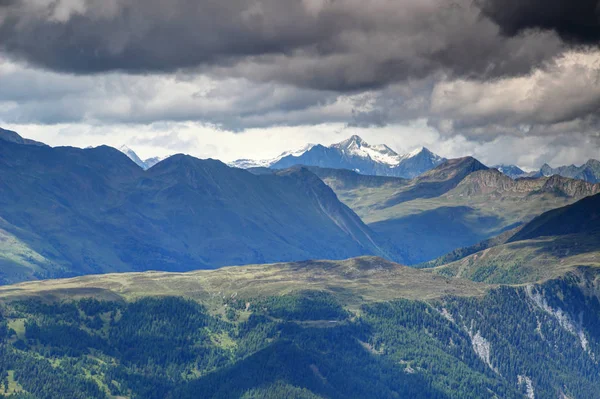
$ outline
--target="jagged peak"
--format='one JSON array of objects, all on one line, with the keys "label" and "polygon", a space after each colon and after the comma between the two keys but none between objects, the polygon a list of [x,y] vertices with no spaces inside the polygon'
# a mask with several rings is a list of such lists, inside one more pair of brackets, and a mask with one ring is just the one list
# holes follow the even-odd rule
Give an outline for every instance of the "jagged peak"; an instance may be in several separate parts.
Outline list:
[{"label": "jagged peak", "polygon": [[131,148],[124,144],[123,144],[117,148],[121,151],[130,151],[131,149]]},{"label": "jagged peak", "polygon": [[360,137],[361,136],[355,135],[353,135],[347,139],[340,142],[332,145],[331,147],[333,148],[348,149],[353,147],[354,146],[359,148],[362,147],[369,147],[369,144]]},{"label": "jagged peak", "polygon": [[471,156],[467,156],[463,157],[450,159],[438,166],[438,168],[449,167],[447,166],[468,165],[473,164],[478,166],[482,166],[481,169],[489,169],[488,167],[475,158]]},{"label": "jagged peak", "polygon": [[408,158],[412,158],[422,153],[428,154],[426,153],[431,153],[429,150],[422,146],[420,147],[419,147],[406,154],[407,159]]},{"label": "jagged peak", "polygon": [[410,152],[403,155],[402,156],[403,159],[408,159],[417,157],[422,155],[423,156],[431,158],[435,160],[440,160],[444,159],[430,150],[426,147],[422,146],[418,147]]},{"label": "jagged peak", "polygon": [[147,167],[144,161],[137,155],[135,151],[134,151],[126,145],[122,144],[118,149],[118,150],[126,155],[135,163],[140,167],[143,169],[147,169]]},{"label": "jagged peak", "polygon": [[470,156],[448,159],[419,177],[421,179],[427,180],[430,179],[437,179],[437,178],[460,174],[465,175],[478,170],[485,170],[490,169],[475,158]]}]

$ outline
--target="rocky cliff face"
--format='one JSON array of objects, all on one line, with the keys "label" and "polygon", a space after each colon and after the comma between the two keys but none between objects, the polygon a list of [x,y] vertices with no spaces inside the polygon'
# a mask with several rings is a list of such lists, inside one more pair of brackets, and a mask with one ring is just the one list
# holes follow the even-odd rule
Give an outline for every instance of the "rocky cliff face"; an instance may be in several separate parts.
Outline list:
[{"label": "rocky cliff face", "polygon": [[476,171],[464,178],[452,194],[473,195],[498,194],[525,194],[537,192],[546,192],[558,194],[570,197],[576,197],[581,198],[592,195],[600,192],[600,184],[594,184],[581,180],[563,177],[558,175],[554,175],[550,177],[532,178],[526,178],[514,180],[495,169],[489,169]]},{"label": "rocky cliff face", "polygon": [[558,175],[550,176],[542,188],[542,191],[559,191],[570,197],[582,197],[596,194],[600,192],[600,184],[593,184],[582,180],[567,178]]}]

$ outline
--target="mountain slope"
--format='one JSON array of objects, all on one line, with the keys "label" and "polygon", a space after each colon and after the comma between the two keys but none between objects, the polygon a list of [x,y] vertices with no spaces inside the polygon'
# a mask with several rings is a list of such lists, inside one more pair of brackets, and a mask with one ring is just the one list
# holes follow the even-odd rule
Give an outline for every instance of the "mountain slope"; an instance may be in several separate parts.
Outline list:
[{"label": "mountain slope", "polygon": [[600,183],[600,161],[594,159],[590,159],[584,164],[580,166],[573,165],[554,168],[550,167],[548,164],[544,164],[540,170],[540,175],[545,176],[560,175],[560,176],[583,180],[592,183]]},{"label": "mountain slope", "polygon": [[413,180],[408,188],[389,198],[383,206],[388,207],[418,198],[430,198],[437,197],[447,192],[455,187],[467,176],[476,171],[489,169],[473,157],[466,157],[448,160],[431,170]]},{"label": "mountain slope", "polygon": [[173,156],[145,171],[120,152],[109,147],[90,149],[36,147],[0,142],[0,218],[6,222],[0,226],[8,235],[45,261],[36,263],[35,268],[24,267],[23,250],[5,258],[21,260],[12,263],[17,269],[3,276],[4,282],[52,276],[154,269],[169,270],[186,270],[227,265],[319,258],[337,259],[372,254],[394,257],[380,243],[375,234],[347,207],[340,203],[333,191],[308,170],[281,171],[270,175],[257,176],[243,170],[230,168],[218,161],[198,159],[181,155]]},{"label": "mountain slope", "polygon": [[45,146],[45,144],[40,142],[35,141],[30,139],[26,139],[22,137],[17,133],[13,131],[7,130],[0,128],[0,140],[19,144],[28,145],[41,146]]},{"label": "mountain slope", "polygon": [[600,235],[600,193],[583,199],[571,205],[549,211],[535,218],[511,238],[511,242],[542,237],[545,236],[560,236],[572,234]]},{"label": "mountain slope", "polygon": [[365,175],[396,176],[394,177],[412,178],[429,170],[446,160],[434,154],[426,148],[422,148],[401,156],[385,145],[370,145],[358,136],[354,135],[348,139],[336,144],[327,147],[320,145],[311,144],[298,151],[284,153],[275,159],[262,161],[240,160],[233,162],[232,166],[244,168],[257,167],[268,167],[276,169],[286,169],[297,165],[312,166],[327,168],[352,170]]},{"label": "mountain slope", "polygon": [[447,276],[457,276],[490,283],[521,283],[531,281],[541,281],[559,276],[583,266],[593,267],[600,266],[600,229],[599,225],[600,193],[585,198],[570,205],[546,212],[519,228],[472,247],[456,251],[422,266],[427,267],[442,265],[434,270],[438,273]]},{"label": "mountain slope", "polygon": [[145,161],[141,160],[139,157],[132,149],[125,145],[122,145],[117,149],[126,155],[135,163],[140,167],[145,170],[146,169],[148,169],[148,167],[145,162]]}]

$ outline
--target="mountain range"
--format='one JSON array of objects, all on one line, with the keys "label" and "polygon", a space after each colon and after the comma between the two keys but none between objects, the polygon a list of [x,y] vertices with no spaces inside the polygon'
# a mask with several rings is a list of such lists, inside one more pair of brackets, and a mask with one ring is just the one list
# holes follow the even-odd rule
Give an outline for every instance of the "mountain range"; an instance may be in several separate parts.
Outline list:
[{"label": "mountain range", "polygon": [[[370,145],[358,136],[354,135],[348,139],[336,144],[329,146],[310,144],[296,151],[287,151],[272,159],[258,161],[247,159],[242,159],[229,163],[230,166],[246,169],[263,167],[277,169],[288,168],[296,165],[313,166],[331,169],[345,169],[354,171],[360,174],[397,177],[412,179],[432,169],[446,160],[423,147],[415,150],[408,154],[400,155],[384,144]],[[581,166],[570,165],[553,168],[546,164],[541,167],[539,171],[527,172],[515,165],[507,164],[500,164],[491,166],[512,179],[548,177],[554,175],[583,180],[592,183],[600,183],[600,161],[591,159]]]},{"label": "mountain range", "polygon": [[279,171],[271,175],[257,176],[247,171],[229,167],[219,161],[198,159],[183,155],[172,156],[145,171],[118,150],[103,146],[91,149],[23,145],[0,140],[0,258],[2,282],[83,274],[155,269],[166,270],[188,270],[228,265],[322,258],[337,259],[370,254],[396,259],[384,242],[364,224],[356,214],[338,200],[334,192],[315,175],[306,169]]},{"label": "mountain range", "polygon": [[400,155],[384,144],[376,145],[370,145],[359,136],[355,135],[339,143],[328,146],[310,144],[302,149],[294,152],[286,152],[271,160],[260,161],[240,160],[232,162],[231,166],[244,168],[259,167],[266,167],[276,169],[284,169],[298,165],[313,166],[338,169],[349,169],[365,175],[371,175],[390,176],[406,178],[413,178],[425,172],[446,160],[423,147],[407,154]]},{"label": "mountain range", "polygon": [[[257,160],[242,159],[229,163],[229,166],[245,169],[268,168],[283,169],[299,165],[336,169],[349,169],[361,174],[397,177],[412,179],[432,169],[446,160],[423,147],[417,149],[407,154],[399,155],[384,144],[376,145],[370,145],[356,135],[339,143],[326,147],[321,145],[309,144],[297,151],[287,151],[272,159],[255,161]],[[537,171],[527,172],[515,165],[509,164],[500,164],[490,167],[498,170],[512,179],[548,177],[555,175],[582,180],[592,183],[600,183],[600,161],[591,159],[581,166],[572,165],[553,168],[546,163]],[[130,148],[124,145],[118,148],[143,169],[148,169],[168,157],[154,157],[143,160]],[[13,137],[19,137],[15,132],[11,132]]]},{"label": "mountain range", "polygon": [[[15,132],[9,141],[1,141],[3,179],[0,185],[0,227],[3,237],[3,282],[11,282],[29,279],[103,272],[157,269],[168,270],[186,270],[230,265],[320,258],[338,259],[362,255],[377,255],[406,264],[426,262],[458,248],[470,246],[530,220],[544,211],[563,206],[598,192],[600,186],[557,176],[514,180],[470,157],[448,160],[412,179],[361,174],[350,170],[296,166],[287,169],[263,168],[237,169],[213,160],[202,160],[182,155],[172,156],[146,170],[136,163],[137,155],[123,147],[120,152],[107,146],[89,149],[24,145],[26,141],[15,139]],[[356,137],[334,148],[365,148]]]},{"label": "mountain range", "polygon": [[592,183],[600,183],[600,161],[593,159],[591,159],[582,165],[578,166],[574,165],[564,166],[553,168],[547,164],[544,164],[538,171],[528,172],[523,171],[522,169],[515,165],[498,165],[492,166],[513,179],[522,178],[535,178],[544,176],[547,177],[555,175],[582,180]]},{"label": "mountain range", "polygon": [[590,159],[584,164],[580,166],[573,165],[567,166],[562,166],[557,168],[553,168],[546,164],[542,166],[539,173],[543,176],[559,175],[572,178],[584,180],[592,183],[596,183],[600,182],[600,161],[594,159]]}]

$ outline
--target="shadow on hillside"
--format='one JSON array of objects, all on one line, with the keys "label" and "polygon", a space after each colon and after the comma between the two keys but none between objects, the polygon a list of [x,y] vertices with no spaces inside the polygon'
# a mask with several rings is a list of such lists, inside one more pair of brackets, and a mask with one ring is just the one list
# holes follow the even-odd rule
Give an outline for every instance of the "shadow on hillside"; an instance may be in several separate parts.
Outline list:
[{"label": "shadow on hillside", "polygon": [[373,223],[369,225],[374,231],[389,240],[406,255],[406,263],[410,265],[428,261],[446,254],[457,248],[468,247],[497,234],[503,231],[502,220],[497,216],[480,216],[474,208],[463,206],[457,207],[442,207],[397,219]]},{"label": "shadow on hillside", "polygon": [[519,250],[520,249],[535,248],[536,254],[541,255],[547,254],[559,258],[564,258],[583,254],[591,252],[600,251],[600,235],[567,235],[565,236],[542,238],[538,240],[528,240],[515,242],[510,244],[511,248]]},{"label": "shadow on hillside", "polygon": [[[354,397],[373,399],[401,397],[446,399],[447,396],[435,390],[421,376],[403,373],[397,366],[381,357],[372,355],[354,339],[350,333],[344,334],[340,328],[334,328],[324,333],[318,329],[304,329],[297,327],[290,327],[295,335],[290,338],[301,338],[303,349],[290,340],[280,340],[227,368],[213,373],[191,382],[172,393],[171,398],[195,398],[199,395],[206,398],[225,398],[240,397],[246,392],[253,389],[260,389],[276,397],[287,397],[292,393],[285,389],[304,389],[318,395],[332,399]],[[330,346],[330,353],[326,354],[317,350],[319,344]],[[303,397],[312,397],[305,391]]]}]

